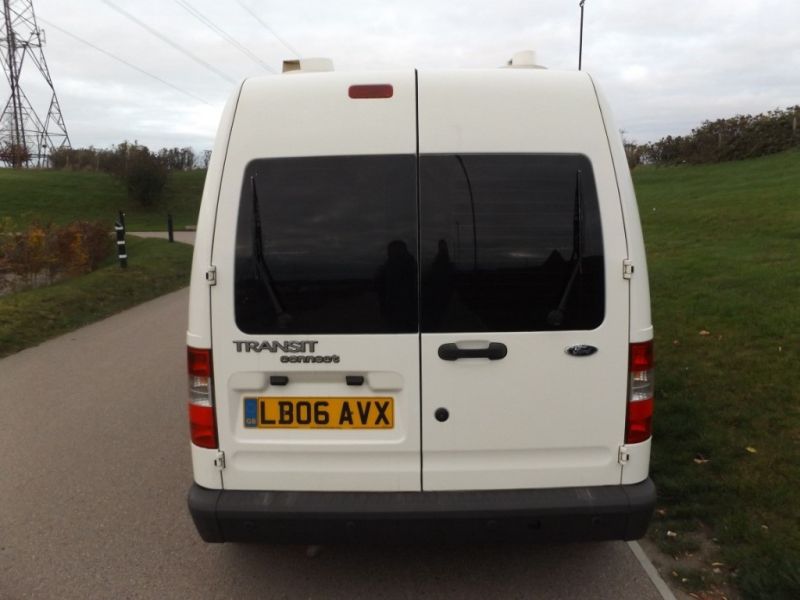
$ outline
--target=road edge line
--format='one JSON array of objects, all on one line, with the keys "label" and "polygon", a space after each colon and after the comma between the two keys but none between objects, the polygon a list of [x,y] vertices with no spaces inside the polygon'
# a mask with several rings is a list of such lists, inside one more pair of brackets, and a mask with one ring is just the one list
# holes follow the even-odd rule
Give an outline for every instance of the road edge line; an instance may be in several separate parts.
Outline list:
[{"label": "road edge line", "polygon": [[627,544],[649,578],[654,585],[656,589],[664,600],[677,600],[676,596],[661,577],[655,567],[649,559],[644,551],[637,541],[628,541]]}]

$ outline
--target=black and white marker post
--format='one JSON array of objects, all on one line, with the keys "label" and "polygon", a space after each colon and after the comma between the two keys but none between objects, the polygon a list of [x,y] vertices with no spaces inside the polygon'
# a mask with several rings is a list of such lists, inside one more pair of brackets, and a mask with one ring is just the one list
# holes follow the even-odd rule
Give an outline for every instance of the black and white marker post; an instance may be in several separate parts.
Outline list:
[{"label": "black and white marker post", "polygon": [[127,255],[125,237],[125,214],[121,211],[119,211],[119,219],[115,224],[116,240],[118,251],[118,257],[121,268],[127,268]]}]

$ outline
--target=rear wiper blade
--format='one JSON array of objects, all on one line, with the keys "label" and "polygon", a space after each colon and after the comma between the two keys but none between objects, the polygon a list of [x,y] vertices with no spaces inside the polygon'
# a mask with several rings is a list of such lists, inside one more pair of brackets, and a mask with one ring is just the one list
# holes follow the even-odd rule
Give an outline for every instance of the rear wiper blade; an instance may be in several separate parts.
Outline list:
[{"label": "rear wiper blade", "polygon": [[271,303],[276,313],[279,324],[286,324],[291,320],[291,316],[285,312],[274,289],[274,283],[266,262],[263,244],[262,226],[256,181],[256,176],[251,176],[252,202],[252,211],[254,226],[253,249],[253,253],[255,260],[255,277],[258,282],[262,284],[264,288],[267,292]]},{"label": "rear wiper blade", "polygon": [[471,180],[464,162],[462,156],[457,154],[455,156],[463,173],[467,187],[470,203],[472,221],[473,241],[473,271],[477,272],[478,268],[478,243],[476,225],[475,200]]},{"label": "rear wiper blade", "polygon": [[557,327],[562,325],[564,318],[564,311],[577,275],[582,272],[583,248],[583,200],[582,171],[578,169],[576,175],[576,184],[573,214],[573,246],[570,261],[573,265],[572,270],[562,293],[558,306],[548,314],[547,321],[550,326]]}]

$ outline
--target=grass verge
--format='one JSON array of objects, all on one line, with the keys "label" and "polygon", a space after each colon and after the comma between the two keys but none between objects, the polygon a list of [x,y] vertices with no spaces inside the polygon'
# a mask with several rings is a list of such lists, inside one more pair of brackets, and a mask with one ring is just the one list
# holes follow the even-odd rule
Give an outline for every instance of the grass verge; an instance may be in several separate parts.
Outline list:
[{"label": "grass verge", "polygon": [[659,508],[650,534],[663,551],[680,558],[697,552],[697,534],[707,530],[722,555],[708,560],[697,576],[679,578],[694,591],[712,588],[718,575],[733,583],[745,598],[800,599],[800,396],[795,380],[800,357],[800,259],[800,151],[765,158],[706,166],[636,169],[635,180],[646,238],[657,343],[657,397],[652,469],[659,492]]},{"label": "grass verge", "polygon": [[50,286],[21,292],[0,298],[0,358],[106,317],[133,306],[184,286],[188,285],[193,247],[177,243],[171,244],[163,240],[128,238],[129,267],[124,270],[119,267],[115,259],[94,272],[60,282]]},{"label": "grass verge", "polygon": [[77,220],[99,220],[113,225],[119,209],[126,213],[126,226],[129,231],[163,231],[167,229],[166,214],[172,212],[175,229],[182,229],[195,225],[205,178],[205,171],[176,171],[170,173],[161,202],[156,206],[145,209],[127,198],[123,183],[106,173],[89,171],[65,171],[41,169],[0,169],[0,187],[3,191],[3,200],[0,204],[0,219],[10,216],[18,226],[22,227],[35,220],[64,224]]}]

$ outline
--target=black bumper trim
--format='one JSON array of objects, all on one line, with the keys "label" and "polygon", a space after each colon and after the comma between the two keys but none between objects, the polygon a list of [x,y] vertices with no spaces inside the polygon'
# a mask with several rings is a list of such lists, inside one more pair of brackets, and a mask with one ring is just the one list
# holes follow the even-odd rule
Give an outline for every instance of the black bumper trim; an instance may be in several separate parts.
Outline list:
[{"label": "black bumper trim", "polygon": [[316,544],[320,543],[390,541],[436,542],[493,541],[559,541],[637,539],[644,535],[655,504],[656,494],[654,483],[649,478],[639,483],[628,485],[518,490],[436,492],[317,492],[210,490],[193,483],[188,496],[189,509],[200,536],[207,542],[260,542]]}]

